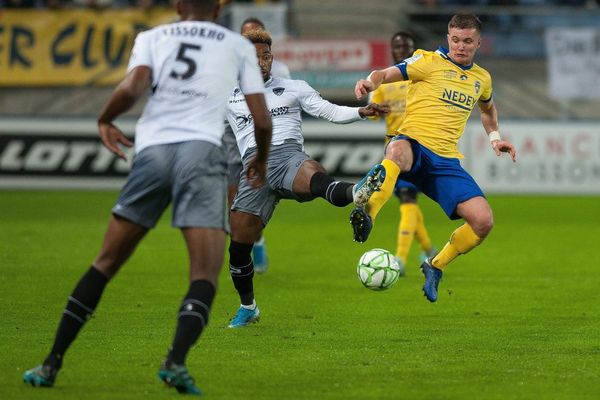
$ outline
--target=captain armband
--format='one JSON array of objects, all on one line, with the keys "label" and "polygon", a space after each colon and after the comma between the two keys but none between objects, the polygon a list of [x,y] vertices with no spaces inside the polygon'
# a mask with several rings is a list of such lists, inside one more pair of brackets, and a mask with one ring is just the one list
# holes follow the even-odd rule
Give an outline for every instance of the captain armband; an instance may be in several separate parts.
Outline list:
[{"label": "captain armband", "polygon": [[499,140],[497,141],[500,141],[501,140],[500,133],[497,131],[493,131],[488,133],[488,137],[490,141],[491,142]]}]

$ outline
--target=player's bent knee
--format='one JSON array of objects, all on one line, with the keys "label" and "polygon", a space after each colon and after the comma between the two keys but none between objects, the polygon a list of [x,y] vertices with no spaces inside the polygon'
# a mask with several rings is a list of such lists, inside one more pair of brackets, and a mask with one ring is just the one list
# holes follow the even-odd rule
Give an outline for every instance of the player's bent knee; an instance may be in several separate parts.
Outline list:
[{"label": "player's bent knee", "polygon": [[482,239],[486,237],[490,233],[492,229],[494,224],[493,217],[491,213],[487,214],[489,215],[482,216],[478,218],[473,222],[471,226],[476,235]]},{"label": "player's bent knee", "polygon": [[399,140],[397,141],[393,141],[389,143],[386,149],[385,158],[386,158],[394,162],[399,166],[402,171],[406,171],[410,169],[412,165],[412,150],[409,142],[405,140]]}]

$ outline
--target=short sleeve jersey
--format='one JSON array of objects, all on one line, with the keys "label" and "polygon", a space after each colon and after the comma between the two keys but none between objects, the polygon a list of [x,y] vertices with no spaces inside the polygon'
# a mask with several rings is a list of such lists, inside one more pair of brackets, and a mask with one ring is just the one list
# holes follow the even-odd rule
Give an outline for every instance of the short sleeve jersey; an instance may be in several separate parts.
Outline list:
[{"label": "short sleeve jersey", "polygon": [[462,154],[458,150],[458,141],[462,135],[469,116],[478,101],[489,102],[492,97],[492,83],[490,74],[484,69],[475,64],[464,66],[457,64],[450,59],[446,49],[440,48],[434,52],[418,50],[412,56],[397,65],[405,80],[410,80],[405,117],[397,132],[413,138],[435,153],[443,157],[462,158]]},{"label": "short sleeve jersey", "polygon": [[249,41],[238,34],[211,22],[201,21],[183,21],[157,27],[137,35],[129,62],[128,71],[140,66],[148,66],[152,71],[152,92],[137,124],[135,145],[137,153],[147,146],[195,140],[202,140],[221,146],[227,100],[234,87],[239,85],[244,94],[264,93],[264,84],[258,65],[255,48]]}]

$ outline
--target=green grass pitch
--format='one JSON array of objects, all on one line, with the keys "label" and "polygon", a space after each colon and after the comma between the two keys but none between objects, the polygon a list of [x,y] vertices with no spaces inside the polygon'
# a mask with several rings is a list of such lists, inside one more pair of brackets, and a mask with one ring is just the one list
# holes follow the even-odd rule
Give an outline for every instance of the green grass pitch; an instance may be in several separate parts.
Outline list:
[{"label": "green grass pitch", "polygon": [[[592,197],[489,196],[497,223],[486,243],[447,267],[437,304],[431,304],[422,296],[417,247],[412,249],[406,275],[387,291],[374,293],[362,287],[355,274],[355,265],[361,253],[376,246],[394,250],[397,221],[396,200],[386,206],[367,244],[353,243],[347,218],[350,210],[333,208],[320,199],[310,203],[281,202],[266,232],[270,263],[268,273],[255,279],[257,300],[263,314],[259,324],[234,331],[225,327],[240,303],[224,268],[208,328],[188,357],[188,366],[208,399],[600,399],[600,198]],[[176,311],[187,286],[187,261],[180,232],[170,228],[170,213],[166,214],[107,289],[97,311],[68,353],[54,389],[34,389],[20,382],[23,371],[38,364],[47,353],[68,294],[97,253],[116,194],[109,192],[0,192],[0,399],[150,399],[179,398],[175,391],[162,387],[155,375],[173,335]],[[458,222],[449,221],[434,203],[422,197],[421,203],[433,241],[441,248]]]}]

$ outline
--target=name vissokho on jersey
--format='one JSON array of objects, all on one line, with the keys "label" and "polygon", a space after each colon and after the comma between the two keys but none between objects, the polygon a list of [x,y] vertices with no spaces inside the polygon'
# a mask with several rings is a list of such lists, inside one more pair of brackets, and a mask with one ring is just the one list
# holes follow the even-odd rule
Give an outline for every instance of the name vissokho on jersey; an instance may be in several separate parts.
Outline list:
[{"label": "name vissokho on jersey", "polygon": [[415,139],[421,144],[440,156],[456,158],[464,158],[458,149],[458,141],[462,135],[469,116],[478,101],[489,102],[492,97],[492,86],[490,74],[484,69],[473,63],[468,66],[462,66],[453,62],[448,56],[446,49],[440,48],[434,52],[417,50],[412,57],[396,65],[402,73],[405,80],[411,80],[408,91],[405,117],[397,132]]},{"label": "name vissokho on jersey", "polygon": [[139,66],[148,66],[152,71],[152,92],[136,127],[136,153],[151,145],[182,142],[193,140],[203,140],[220,146],[224,129],[223,122],[228,96],[238,82],[244,94],[264,93],[264,86],[257,61],[255,47],[239,34],[211,22],[203,21],[183,21],[159,26],[139,34],[136,38],[128,68],[128,72]]}]

